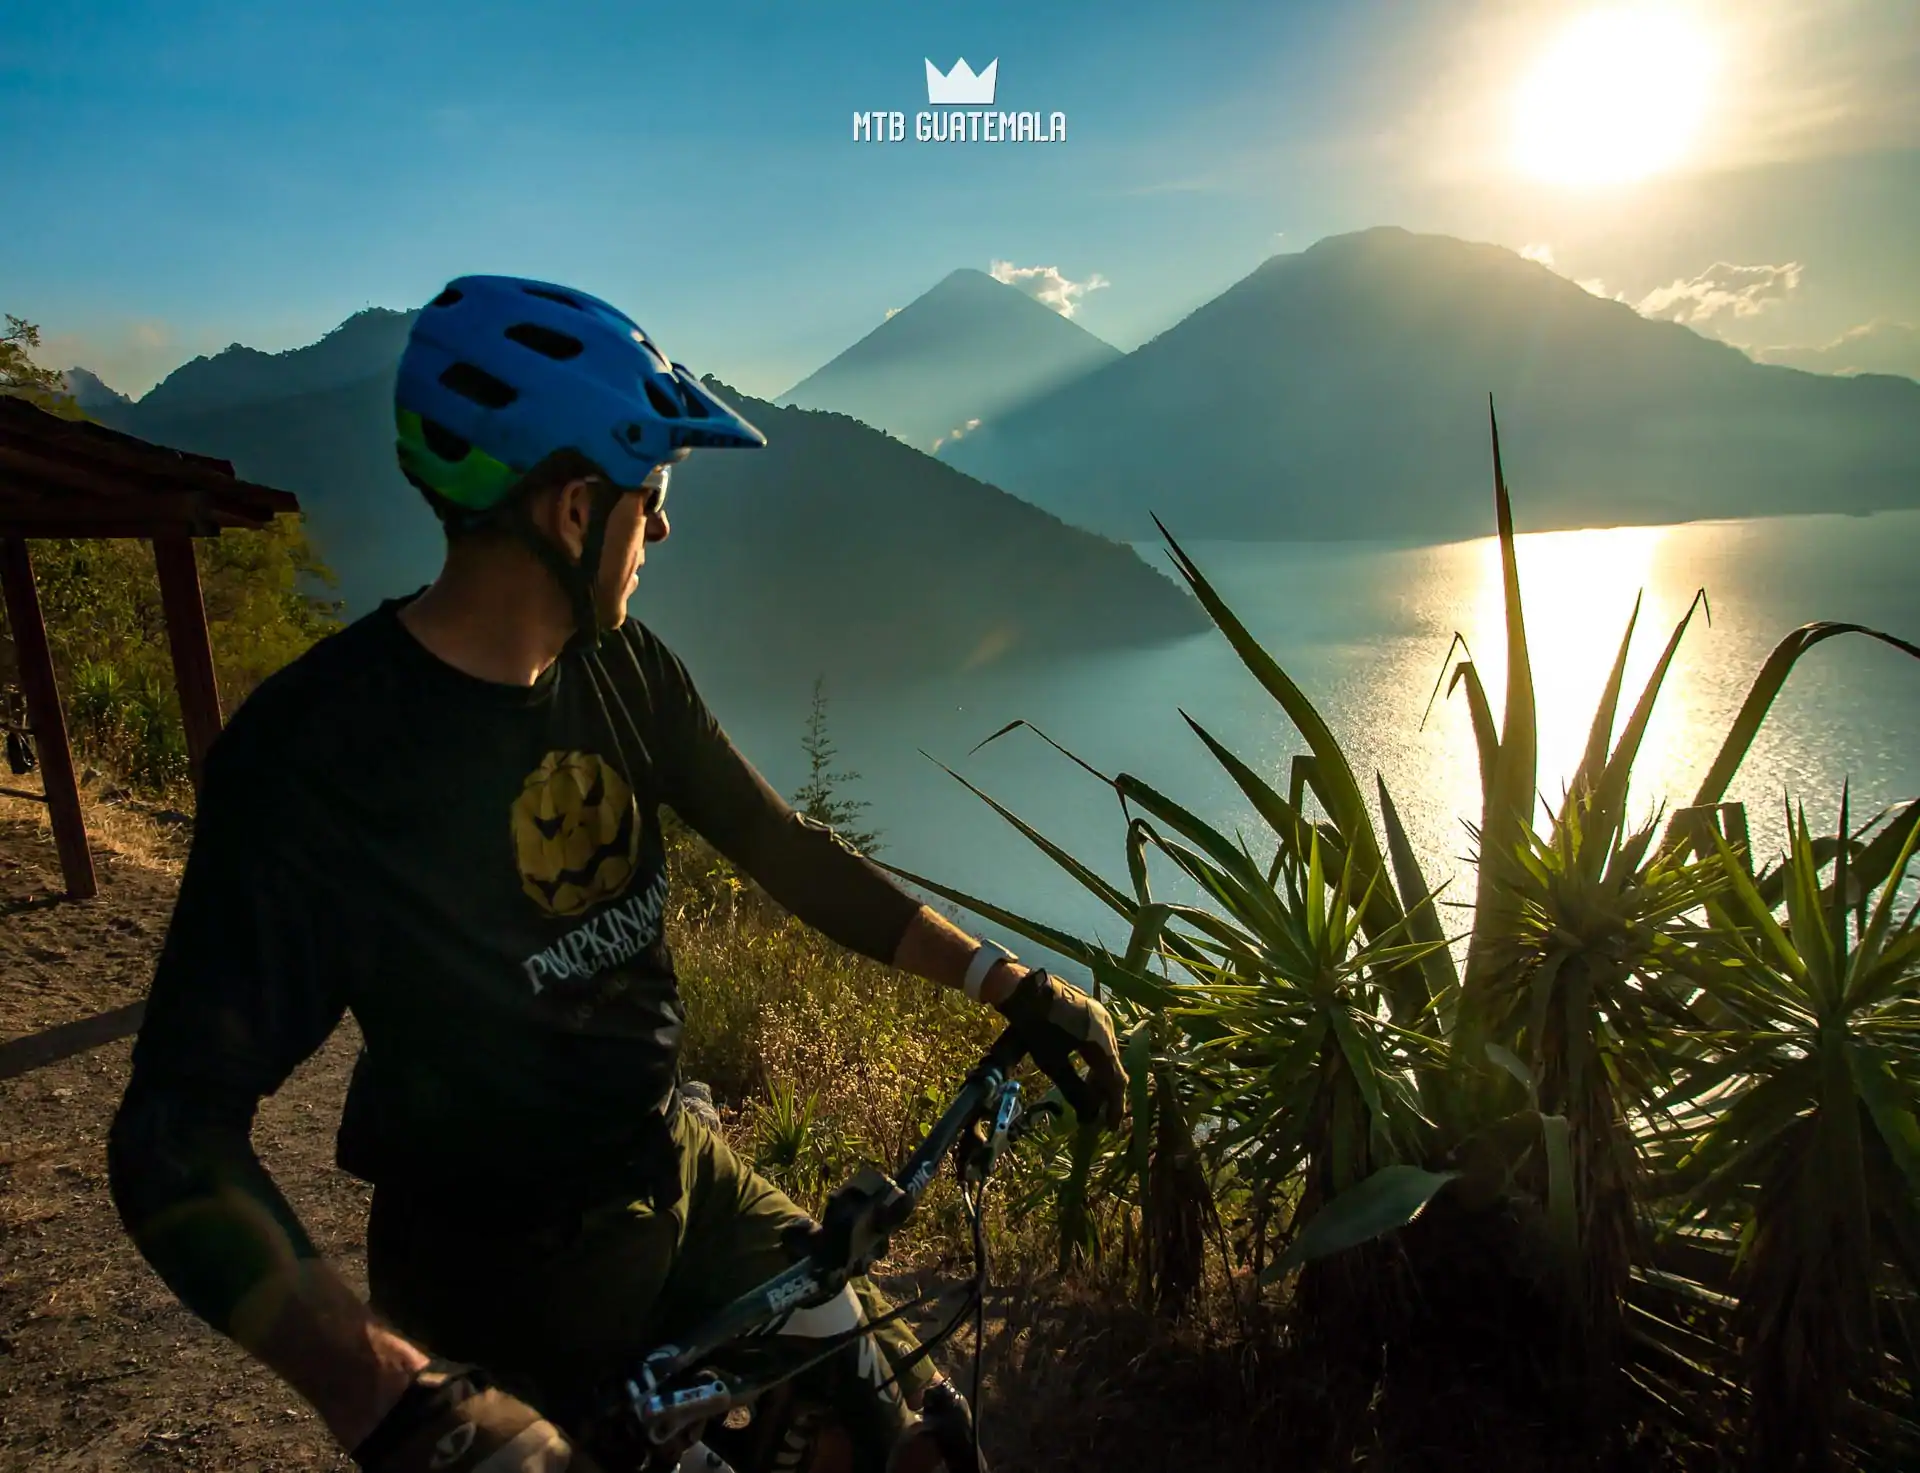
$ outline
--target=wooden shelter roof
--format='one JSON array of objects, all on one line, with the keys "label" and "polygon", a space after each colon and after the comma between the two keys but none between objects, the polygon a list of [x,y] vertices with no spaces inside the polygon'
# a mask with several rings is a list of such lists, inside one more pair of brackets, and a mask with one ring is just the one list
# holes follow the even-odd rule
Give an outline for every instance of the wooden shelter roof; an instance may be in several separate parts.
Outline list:
[{"label": "wooden shelter roof", "polygon": [[18,397],[0,395],[0,537],[35,538],[72,537],[153,538],[171,534],[214,535],[222,528],[259,528],[277,514],[299,512],[295,494],[241,480],[227,461],[166,448],[92,423],[62,419]]}]

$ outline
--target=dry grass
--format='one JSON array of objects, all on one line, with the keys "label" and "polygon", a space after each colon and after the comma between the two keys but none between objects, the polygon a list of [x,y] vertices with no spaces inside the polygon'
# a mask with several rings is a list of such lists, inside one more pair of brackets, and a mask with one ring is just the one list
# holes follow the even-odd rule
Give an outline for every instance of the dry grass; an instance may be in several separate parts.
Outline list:
[{"label": "dry grass", "polygon": [[[818,1210],[826,1193],[865,1163],[893,1167],[911,1150],[1002,1026],[1000,1018],[955,994],[848,952],[790,918],[689,832],[670,827],[669,858],[678,898],[668,932],[689,1020],[682,1065],[685,1077],[709,1083],[735,1140],[802,1206]],[[960,1202],[944,1179],[929,1193],[922,1214],[896,1246],[893,1268],[955,1263],[972,1252]],[[992,1204],[998,1251],[1026,1260],[1052,1252],[1037,1224],[1028,1232],[1009,1218],[1006,1193]],[[788,1097],[784,1119],[775,1095]]]},{"label": "dry grass", "polygon": [[[107,775],[88,767],[79,791],[87,836],[96,856],[109,855],[154,872],[177,877],[183,868],[190,826],[155,815],[192,812],[191,793],[169,795],[169,801],[155,802],[130,795]],[[43,801],[0,794],[0,820],[27,823],[51,845],[52,839],[50,811]],[[41,769],[21,777],[8,774],[0,786],[35,794],[44,793]]]}]

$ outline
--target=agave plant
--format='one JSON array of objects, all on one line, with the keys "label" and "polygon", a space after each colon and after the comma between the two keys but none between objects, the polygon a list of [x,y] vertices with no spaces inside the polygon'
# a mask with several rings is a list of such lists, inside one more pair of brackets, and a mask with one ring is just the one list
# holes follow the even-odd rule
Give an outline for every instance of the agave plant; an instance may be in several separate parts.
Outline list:
[{"label": "agave plant", "polygon": [[755,1167],[802,1202],[812,1202],[833,1169],[834,1146],[830,1138],[830,1127],[821,1113],[818,1092],[802,1095],[790,1080],[770,1080],[766,1099],[756,1105],[750,1127]]},{"label": "agave plant", "polygon": [[[1135,1070],[1134,1130],[1117,1144],[1080,1132],[1060,1164],[1061,1241],[1092,1247],[1100,1189],[1131,1195],[1142,1230],[1168,1191],[1151,1190],[1157,1142],[1174,1158],[1196,1137],[1216,1191],[1229,1181],[1282,1210],[1289,1247],[1266,1277],[1290,1279],[1293,1328],[1344,1322],[1373,1342],[1373,1369],[1464,1348],[1430,1323],[1388,1348],[1394,1328],[1375,1311],[1391,1275],[1412,1273],[1422,1301],[1474,1313],[1485,1288],[1530,1328],[1488,1357],[1519,1416],[1539,1416],[1538,1392],[1564,1396],[1568,1385],[1546,1361],[1582,1368],[1587,1413],[1609,1402],[1617,1365],[1647,1398],[1661,1436],[1707,1442],[1737,1374],[1716,1331],[1731,1305],[1716,1246],[1750,1229],[1747,1264],[1781,1264],[1779,1215],[1813,1202],[1741,1177],[1748,1160],[1734,1134],[1760,1107],[1722,1108],[1723,1098],[1751,1087],[1770,1102],[1757,1060],[1783,1068],[1811,1048],[1730,979],[1774,945],[1758,917],[1806,879],[1746,869],[1742,811],[1725,792],[1798,658],[1835,634],[1859,632],[1920,657],[1920,647],[1859,625],[1813,624],[1784,638],[1755,680],[1698,794],[1668,822],[1628,820],[1630,773],[1678,645],[1701,599],[1679,621],[1637,702],[1615,733],[1635,607],[1564,800],[1539,823],[1536,717],[1511,507],[1494,426],[1492,452],[1508,655],[1500,719],[1469,656],[1451,671],[1467,698],[1483,776],[1471,931],[1458,969],[1422,868],[1383,782],[1377,785],[1378,828],[1345,752],[1315,705],[1254,638],[1163,526],[1176,569],[1305,744],[1284,785],[1268,780],[1191,719],[1189,725],[1270,831],[1270,862],[1133,774],[1109,777],[1067,752],[1121,800],[1131,890],[1112,884],[977,788],[975,792],[1126,923],[1123,955],[924,876],[895,872],[1085,966],[1127,1028]],[[1786,1326],[1766,1343],[1776,1362],[1808,1332],[1804,1306],[1754,1268],[1741,1281],[1751,1370],[1761,1326]],[[1909,804],[1896,839],[1807,841],[1802,866],[1853,856],[1843,898],[1869,867],[1891,894],[1920,813]],[[1911,1303],[1913,1276],[1880,1268],[1895,1250],[1920,1265],[1920,1239],[1907,1216],[1884,1214],[1864,1301],[1886,1317],[1890,1284]],[[1648,1260],[1642,1221],[1659,1208],[1679,1156],[1705,1195]],[[1416,1372],[1384,1404],[1421,1407],[1422,1438],[1472,1378]],[[1417,1217],[1452,1182],[1440,1223],[1398,1258],[1375,1241]],[[1859,914],[1853,966],[1872,932],[1882,953],[1906,957],[1913,916],[1895,925]],[[1169,904],[1147,882],[1150,855],[1198,887],[1200,904]],[[1903,1179],[1919,1145],[1871,1157],[1875,1191]],[[1906,992],[1886,1001],[1883,1034],[1920,1020]],[[1557,1307],[1536,1293],[1539,1263],[1558,1264]],[[1901,1116],[1874,1117],[1883,1141],[1913,1130],[1908,1102]],[[1556,1467],[1597,1448],[1535,1450]],[[1901,1053],[1889,1066],[1904,1092],[1914,1078]],[[1771,1237],[1740,1217],[1772,1208]],[[1726,1062],[1758,1049],[1754,1073]],[[1802,945],[1800,921],[1773,930]],[[1553,1403],[1547,1424],[1583,1409]],[[1674,1269],[1677,1247],[1702,1262]],[[1746,946],[1737,965],[1715,948]]]},{"label": "agave plant", "polygon": [[[1622,1304],[1639,1250],[1640,1146],[1630,1123],[1666,1081],[1666,1033],[1683,1013],[1665,985],[1668,952],[1680,941],[1680,922],[1720,884],[1718,859],[1688,860],[1682,852],[1652,853],[1659,819],[1633,829],[1628,822],[1629,777],[1662,684],[1699,600],[1680,619],[1616,742],[1612,738],[1626,662],[1639,612],[1636,604],[1591,725],[1584,756],[1545,835],[1528,825],[1505,824],[1510,850],[1497,853],[1486,840],[1502,821],[1491,799],[1480,832],[1481,897],[1457,1037],[1467,1058],[1490,1057],[1525,1083],[1530,1108],[1565,1130],[1570,1203],[1555,1218],[1569,1227],[1560,1246],[1570,1261],[1575,1340],[1592,1372],[1603,1376],[1615,1356]],[[1490,795],[1501,791],[1510,759],[1485,726],[1479,728]],[[1549,1153],[1539,1152],[1522,1179],[1538,1200],[1558,1208]],[[1519,677],[1510,674],[1507,727],[1530,725],[1531,700],[1511,698]],[[1488,1093],[1484,1077],[1459,1081],[1476,1096]],[[1471,665],[1463,664],[1457,674],[1476,683]],[[1525,638],[1515,618],[1512,637]]]},{"label": "agave plant", "polygon": [[1224,1123],[1219,1145],[1228,1156],[1250,1158],[1252,1179],[1263,1183],[1301,1177],[1301,1220],[1386,1165],[1421,1159],[1430,1149],[1431,1124],[1421,1110],[1413,1072],[1438,1040],[1392,1022],[1378,979],[1440,944],[1364,939],[1360,921],[1367,897],[1352,890],[1356,861],[1350,850],[1337,881],[1328,883],[1321,836],[1310,833],[1304,866],[1284,846],[1279,853],[1277,897],[1281,900],[1263,926],[1244,939],[1258,949],[1259,965],[1186,962],[1193,979],[1183,1011],[1205,1021],[1208,1036],[1203,1046],[1230,1060],[1233,1088],[1218,1099]]},{"label": "agave plant", "polygon": [[1699,1031],[1700,1057],[1685,1069],[1665,1104],[1710,1102],[1709,1120],[1678,1166],[1686,1219],[1734,1218],[1743,1225],[1733,1277],[1744,1378],[1751,1395],[1749,1466],[1759,1470],[1831,1467],[1844,1439],[1885,1446],[1890,1431],[1904,1436],[1913,1455],[1912,1429],[1873,1415],[1871,1395],[1854,1398],[1887,1374],[1879,1356],[1892,1332],[1911,1375],[1915,1340],[1912,1310],[1920,1280],[1920,901],[1900,912],[1900,894],[1920,830],[1910,819],[1891,861],[1861,871],[1844,795],[1829,884],[1822,886],[1823,860],[1802,811],[1789,815],[1791,846],[1783,867],[1784,919],[1723,839],[1715,838],[1731,885],[1706,903],[1713,926],[1704,964],[1688,969],[1716,1010],[1717,1025]]},{"label": "agave plant", "polygon": [[71,708],[78,733],[83,739],[104,746],[118,739],[123,707],[127,700],[126,684],[118,668],[108,662],[83,659],[76,664],[72,673]]},{"label": "agave plant", "polygon": [[[1148,1194],[1157,1100],[1181,1107],[1189,1135],[1196,1100],[1215,1118],[1209,1142],[1216,1168],[1232,1164],[1257,1189],[1311,1167],[1313,1207],[1363,1180],[1375,1167],[1407,1158],[1425,1127],[1406,1054],[1423,1036],[1392,1021],[1403,1008],[1416,1019],[1429,1010],[1422,965],[1447,944],[1439,934],[1425,936],[1385,883],[1366,810],[1354,805],[1364,828],[1358,843],[1332,823],[1315,824],[1194,723],[1196,731],[1271,820],[1277,845],[1273,861],[1264,869],[1245,847],[1135,776],[1102,774],[1071,753],[1064,754],[1114,789],[1127,812],[1131,894],[1107,882],[978,789],[979,795],[1129,923],[1130,940],[1122,957],[923,875],[895,872],[1083,963],[1132,1030],[1130,1043],[1149,1070],[1135,1070],[1134,1127],[1126,1141],[1107,1147],[1107,1170],[1091,1147],[1079,1151],[1062,1201],[1070,1207],[1062,1238],[1080,1241],[1087,1229],[1080,1205],[1086,1180],[1123,1180],[1129,1170]],[[1156,900],[1148,876],[1148,852],[1163,856],[1213,903],[1211,907]],[[1146,1022],[1153,1013],[1172,1021],[1189,1047],[1154,1049]],[[1176,1147],[1183,1131],[1169,1128],[1162,1138]],[[1027,724],[1015,721],[988,741]]]}]

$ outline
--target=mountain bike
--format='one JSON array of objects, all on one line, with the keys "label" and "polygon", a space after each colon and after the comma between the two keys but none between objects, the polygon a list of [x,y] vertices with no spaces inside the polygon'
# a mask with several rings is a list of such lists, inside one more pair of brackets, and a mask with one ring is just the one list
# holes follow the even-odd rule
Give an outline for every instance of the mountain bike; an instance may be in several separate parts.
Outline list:
[{"label": "mountain bike", "polygon": [[[1026,1049],[1008,1028],[973,1069],[928,1134],[893,1176],[867,1168],[831,1195],[817,1225],[802,1223],[793,1266],[733,1301],[676,1344],[657,1346],[597,1393],[578,1423],[581,1440],[611,1473],[758,1473],[878,1469],[880,1453],[855,1447],[824,1406],[808,1404],[791,1386],[795,1377],[860,1341],[876,1324],[862,1319],[837,1330],[828,1316],[803,1329],[796,1320],[851,1295],[847,1284],[886,1254],[891,1235],[907,1223],[950,1152],[971,1230],[975,1270],[970,1279],[897,1305],[880,1323],[904,1316],[925,1303],[959,1295],[960,1308],[921,1344],[923,1356],[974,1315],[974,1404],[979,1400],[980,1331],[988,1268],[982,1209],[987,1180],[1001,1154],[1039,1121],[1063,1110],[1053,1095],[1024,1110],[1014,1072]],[[978,1422],[964,1397],[944,1383],[930,1392],[922,1413],[950,1470],[978,1469]]]}]

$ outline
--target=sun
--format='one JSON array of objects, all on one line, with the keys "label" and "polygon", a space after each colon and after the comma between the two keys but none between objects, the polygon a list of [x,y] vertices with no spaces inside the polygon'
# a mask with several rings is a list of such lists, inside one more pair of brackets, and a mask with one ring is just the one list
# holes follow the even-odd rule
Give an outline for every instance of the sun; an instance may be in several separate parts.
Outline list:
[{"label": "sun", "polygon": [[1646,178],[1682,164],[1696,144],[1710,99],[1715,53],[1707,33],[1688,17],[1668,9],[1645,7],[1592,10],[1569,25],[1540,57],[1515,94],[1513,114],[1513,158],[1518,169],[1536,179],[1571,186],[1617,184]]}]

